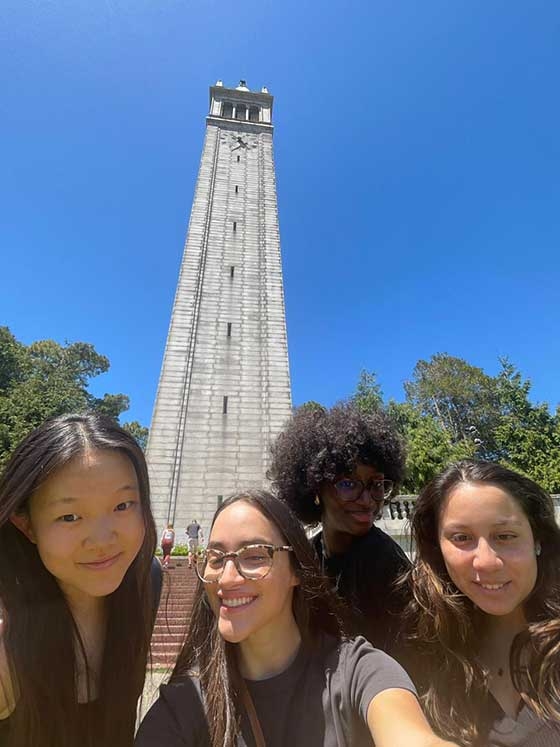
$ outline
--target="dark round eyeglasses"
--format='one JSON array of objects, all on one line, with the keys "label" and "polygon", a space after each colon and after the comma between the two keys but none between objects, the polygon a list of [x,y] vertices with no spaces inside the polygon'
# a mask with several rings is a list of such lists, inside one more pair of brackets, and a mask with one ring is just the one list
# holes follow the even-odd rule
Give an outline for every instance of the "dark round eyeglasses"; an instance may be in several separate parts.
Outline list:
[{"label": "dark round eyeglasses", "polygon": [[347,502],[356,501],[367,489],[373,501],[380,502],[384,502],[388,501],[392,493],[394,485],[393,481],[386,479],[380,480],[376,478],[365,483],[361,480],[352,478],[342,478],[334,483],[334,487],[338,496],[342,501]]},{"label": "dark round eyeglasses", "polygon": [[268,544],[254,544],[244,546],[233,552],[225,553],[216,548],[208,548],[201,553],[196,562],[196,571],[199,578],[205,583],[218,583],[225,569],[227,560],[232,560],[239,574],[244,578],[250,580],[259,580],[267,576],[273,564],[274,553],[281,551],[293,552],[293,548],[289,546],[276,546]]}]

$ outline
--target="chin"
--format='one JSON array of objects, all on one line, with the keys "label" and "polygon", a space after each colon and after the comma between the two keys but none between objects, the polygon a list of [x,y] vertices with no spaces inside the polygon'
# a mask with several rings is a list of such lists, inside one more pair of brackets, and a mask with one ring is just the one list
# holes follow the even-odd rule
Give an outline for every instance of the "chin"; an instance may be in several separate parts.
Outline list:
[{"label": "chin", "polygon": [[232,644],[236,644],[240,643],[246,639],[248,635],[246,632],[236,631],[230,627],[218,625],[218,630],[222,638],[227,642]]},{"label": "chin", "polygon": [[351,533],[354,536],[363,536],[369,532],[373,526],[373,522],[359,526],[358,527],[354,527]]}]

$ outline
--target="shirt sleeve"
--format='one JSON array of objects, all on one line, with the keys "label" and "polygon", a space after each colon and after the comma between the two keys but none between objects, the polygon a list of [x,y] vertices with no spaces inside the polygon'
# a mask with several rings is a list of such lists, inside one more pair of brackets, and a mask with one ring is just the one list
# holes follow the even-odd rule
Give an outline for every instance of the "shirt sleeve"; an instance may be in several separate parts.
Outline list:
[{"label": "shirt sleeve", "polygon": [[203,706],[198,689],[192,680],[189,678],[176,684],[164,685],[160,688],[160,696],[148,712],[141,724],[135,739],[135,747],[201,747],[209,747],[209,738],[207,724]]},{"label": "shirt sleeve", "polygon": [[361,637],[344,642],[344,663],[345,677],[349,691],[350,704],[353,711],[360,714],[361,719],[367,724],[367,713],[370,703],[377,695],[385,690],[396,688],[406,690],[417,696],[416,690],[410,678],[404,669],[393,658],[381,651],[372,647],[370,643]]}]

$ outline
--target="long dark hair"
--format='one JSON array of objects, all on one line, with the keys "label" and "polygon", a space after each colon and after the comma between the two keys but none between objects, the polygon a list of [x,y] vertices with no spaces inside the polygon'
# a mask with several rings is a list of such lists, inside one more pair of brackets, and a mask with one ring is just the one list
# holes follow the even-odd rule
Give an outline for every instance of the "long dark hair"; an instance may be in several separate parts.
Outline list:
[{"label": "long dark hair", "polygon": [[[135,439],[109,418],[87,414],[60,416],[47,421],[25,438],[13,453],[0,480],[0,603],[5,613],[4,641],[12,684],[16,697],[16,707],[10,719],[10,745],[32,747],[92,747],[102,744],[127,747],[133,742],[137,700],[142,691],[153,619],[150,568],[156,544],[156,532],[150,509],[148,475],[144,456]],[[69,606],[55,578],[44,566],[36,548],[10,520],[11,515],[27,512],[31,495],[56,471],[89,449],[118,450],[131,461],[137,477],[145,529],[143,544],[118,589],[107,597],[107,626],[97,699],[93,707],[79,710],[76,691],[77,669],[75,640],[85,657],[85,648]]]},{"label": "long dark hair", "polygon": [[[241,678],[237,661],[235,645],[224,641],[218,630],[216,618],[208,603],[202,582],[198,582],[192,618],[187,637],[171,677],[171,683],[197,671],[204,700],[211,743],[213,747],[232,747],[239,730],[240,696],[239,685]],[[340,604],[321,573],[313,550],[301,524],[287,504],[265,491],[249,490],[232,495],[223,503],[214,516],[212,526],[221,512],[234,503],[242,501],[254,506],[277,527],[284,539],[293,549],[290,558],[300,583],[294,588],[293,613],[305,645],[314,645],[324,632],[340,639],[342,632]]]},{"label": "long dark hair", "polygon": [[526,703],[543,718],[560,720],[560,529],[556,523],[553,502],[549,495],[530,479],[496,463],[470,460],[453,464],[428,484],[418,496],[412,520],[412,535],[417,549],[417,560],[407,579],[413,590],[413,598],[407,610],[408,631],[419,656],[419,670],[427,674],[423,697],[424,706],[435,730],[443,736],[469,746],[484,743],[486,725],[480,721],[488,695],[489,673],[474,655],[481,632],[483,617],[469,598],[459,591],[448,574],[439,545],[439,522],[442,508],[447,497],[461,482],[490,484],[500,488],[516,500],[530,523],[535,541],[540,542],[541,552],[537,559],[537,583],[523,607],[529,625],[514,641],[511,652],[511,672],[514,685]]}]

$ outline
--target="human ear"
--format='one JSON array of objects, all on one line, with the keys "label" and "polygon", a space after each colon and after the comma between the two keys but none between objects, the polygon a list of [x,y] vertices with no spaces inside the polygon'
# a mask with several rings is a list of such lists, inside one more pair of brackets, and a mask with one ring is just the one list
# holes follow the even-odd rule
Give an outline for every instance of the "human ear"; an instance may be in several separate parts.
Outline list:
[{"label": "human ear", "polygon": [[10,520],[19,531],[21,531],[28,540],[34,544],[36,544],[36,539],[32,527],[29,515],[26,513],[21,513],[17,514],[15,513],[11,515]]}]

